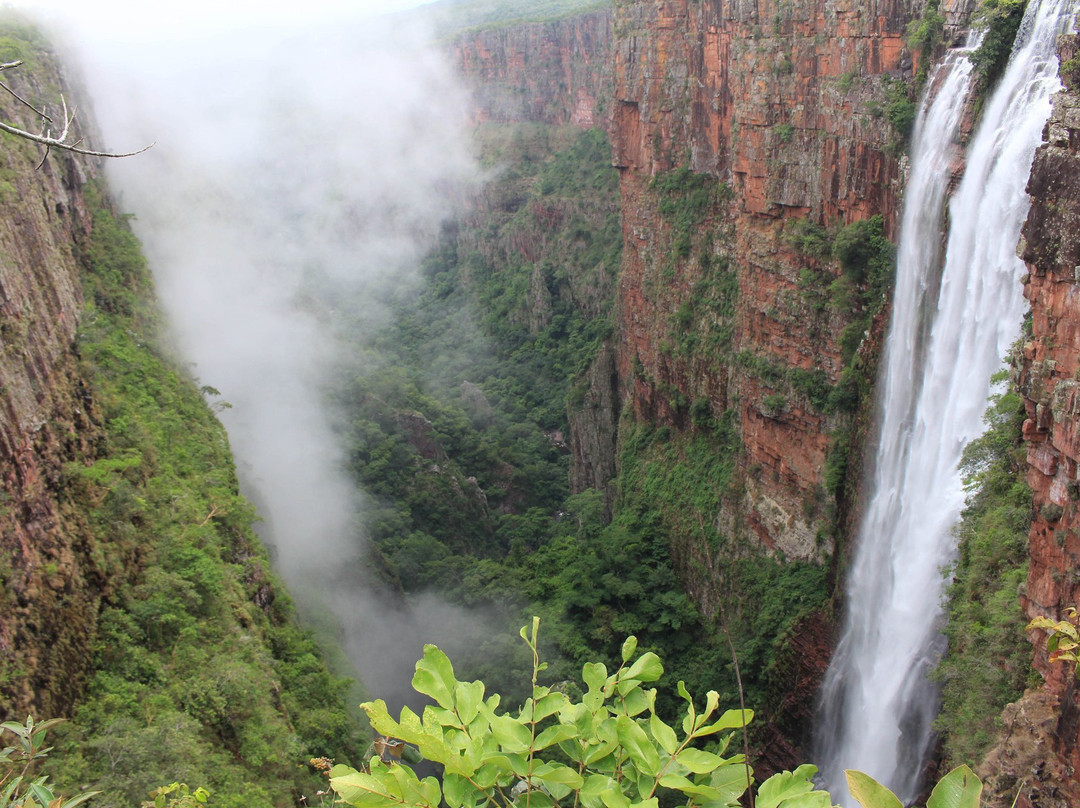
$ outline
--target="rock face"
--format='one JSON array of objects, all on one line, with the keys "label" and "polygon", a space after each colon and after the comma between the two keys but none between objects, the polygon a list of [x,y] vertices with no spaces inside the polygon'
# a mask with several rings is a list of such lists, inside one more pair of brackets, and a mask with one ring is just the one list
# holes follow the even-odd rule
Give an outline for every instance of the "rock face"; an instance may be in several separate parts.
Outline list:
[{"label": "rock face", "polygon": [[[921,9],[911,2],[733,3],[670,1],[619,4],[615,18],[616,45],[615,160],[622,173],[625,250],[618,299],[618,365],[630,405],[638,417],[680,422],[679,410],[657,400],[657,386],[678,390],[686,401],[708,400],[712,412],[736,411],[745,454],[739,466],[751,477],[740,512],[726,515],[727,523],[748,525],[747,537],[788,558],[821,559],[830,546],[813,539],[826,528],[823,514],[804,516],[824,482],[823,471],[834,421],[791,380],[794,374],[816,374],[827,384],[836,384],[845,365],[837,338],[853,314],[815,299],[838,272],[826,255],[809,253],[797,235],[804,223],[830,227],[881,214],[890,233],[896,217],[902,173],[896,155],[897,136],[881,112],[886,85],[909,76],[912,65],[902,38],[907,24]],[[724,313],[731,338],[705,351],[672,352],[672,320],[712,282],[718,263],[734,275],[727,297],[735,303]],[[679,223],[665,215],[657,179],[682,166],[724,184],[729,191],[696,222],[690,243],[679,244]],[[678,326],[698,333],[718,326],[719,316],[695,310]]]},{"label": "rock face", "polygon": [[[1034,492],[1033,522],[1029,536],[1030,572],[1021,599],[1026,615],[1064,619],[1064,609],[1080,602],[1080,486],[1080,314],[1080,76],[1076,70],[1077,36],[1061,38],[1059,50],[1067,90],[1055,96],[1052,115],[1045,130],[1047,142],[1038,150],[1028,186],[1033,203],[1022,233],[1020,254],[1030,270],[1024,288],[1032,310],[1031,335],[1024,345],[1019,378],[1028,418],[1024,425],[1028,467],[1027,479]],[[994,753],[986,770],[1007,789],[1013,782],[1025,781],[1018,806],[1060,806],[1080,804],[1080,788],[1074,772],[1080,771],[1080,697],[1070,664],[1048,662],[1044,636],[1033,636],[1036,666],[1046,685],[1029,693],[1006,713],[1022,730],[1011,734]],[[1000,794],[1000,805],[1010,805],[1012,795]],[[1024,737],[1037,739],[1025,746]]]},{"label": "rock face", "polygon": [[585,127],[604,126],[611,93],[610,49],[611,45],[610,12],[604,10],[562,21],[533,23],[489,29],[464,37],[454,46],[454,55],[460,73],[472,81],[474,104],[473,116],[475,121],[517,122],[528,121],[559,125],[570,124]]},{"label": "rock face", "polygon": [[[16,712],[34,711],[39,715],[62,715],[78,692],[89,661],[98,604],[107,575],[92,556],[84,518],[64,506],[63,466],[77,456],[92,456],[99,432],[94,422],[93,404],[77,373],[78,357],[74,342],[81,306],[79,245],[91,229],[82,189],[99,171],[95,161],[55,151],[41,164],[42,148],[5,133],[0,158],[0,488],[0,576],[4,580],[0,613],[0,691]],[[26,51],[24,68],[5,71],[5,78],[16,92],[36,104],[57,102],[67,85],[46,51]],[[7,95],[0,102],[0,119],[36,132],[41,119]]]}]

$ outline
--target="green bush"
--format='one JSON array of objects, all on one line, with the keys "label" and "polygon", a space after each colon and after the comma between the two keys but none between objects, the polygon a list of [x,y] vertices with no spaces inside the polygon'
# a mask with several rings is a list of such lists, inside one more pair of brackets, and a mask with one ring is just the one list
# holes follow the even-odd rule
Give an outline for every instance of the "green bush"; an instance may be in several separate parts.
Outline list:
[{"label": "green bush", "polygon": [[1025,12],[1028,0],[982,0],[974,16],[973,22],[987,29],[981,45],[970,57],[984,94],[997,83],[1004,71],[1012,51],[1015,39]]}]

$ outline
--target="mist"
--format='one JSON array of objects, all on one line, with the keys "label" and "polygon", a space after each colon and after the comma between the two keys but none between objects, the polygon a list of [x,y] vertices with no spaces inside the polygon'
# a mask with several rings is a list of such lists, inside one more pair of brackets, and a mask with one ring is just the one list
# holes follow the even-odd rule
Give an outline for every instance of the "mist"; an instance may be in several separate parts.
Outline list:
[{"label": "mist", "polygon": [[78,61],[104,142],[93,146],[122,151],[156,142],[145,155],[107,162],[110,184],[143,244],[177,351],[209,395],[227,428],[244,490],[260,512],[259,532],[308,619],[331,624],[372,696],[402,701],[424,642],[436,642],[449,650],[484,631],[475,614],[429,602],[408,611],[366,571],[363,522],[365,500],[345,471],[346,451],[326,389],[336,378],[361,371],[364,357],[343,351],[337,332],[377,328],[387,321],[386,299],[418,287],[418,265],[460,193],[478,178],[465,117],[469,100],[431,34],[413,13],[407,23],[385,15],[356,20],[317,15],[309,25],[288,19],[257,25],[207,16],[132,28],[129,23],[68,26],[64,49]]}]

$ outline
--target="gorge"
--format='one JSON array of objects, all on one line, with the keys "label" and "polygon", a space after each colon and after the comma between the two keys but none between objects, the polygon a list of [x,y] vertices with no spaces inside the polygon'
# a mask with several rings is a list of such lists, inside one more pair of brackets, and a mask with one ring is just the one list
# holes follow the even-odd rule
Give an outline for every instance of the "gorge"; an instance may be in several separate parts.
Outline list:
[{"label": "gorge", "polygon": [[[106,88],[103,63],[87,60],[86,79],[109,143],[149,122],[170,132],[154,159],[111,166],[184,351],[200,343],[195,374],[227,424],[244,489],[268,519],[261,531],[309,620],[346,648],[371,691],[394,700],[422,641],[439,641],[463,669],[505,691],[523,666],[514,634],[530,613],[544,617],[555,680],[575,678],[583,660],[615,657],[627,633],[665,657],[672,677],[734,705],[740,694],[724,635],[734,641],[755,720],[754,759],[763,773],[813,758],[808,736],[824,671],[839,637],[847,576],[866,562],[853,551],[877,510],[869,480],[889,465],[865,452],[894,433],[888,416],[877,429],[873,401],[897,390],[969,409],[964,427],[935,414],[921,420],[950,436],[911,458],[948,446],[945,483],[917,474],[933,493],[952,491],[940,521],[951,525],[964,503],[954,470],[962,442],[975,434],[992,375],[1016,334],[982,338],[943,364],[972,370],[961,396],[935,387],[929,323],[913,316],[905,351],[886,347],[886,323],[912,298],[937,292],[900,273],[892,293],[893,241],[900,241],[900,264],[932,265],[965,249],[939,243],[937,217],[950,173],[975,172],[998,97],[990,92],[979,115],[947,100],[964,67],[931,71],[965,35],[974,4],[663,1],[584,4],[551,20],[531,7],[470,31],[443,27],[439,49],[425,33],[360,60],[362,35],[338,31],[333,46],[295,35],[286,46],[321,56],[257,92],[277,48],[236,38],[222,51],[252,66],[247,74],[210,59],[165,90]],[[278,638],[246,659],[300,659],[299,646],[281,639],[273,602],[285,603],[239,523],[248,512],[216,488],[197,515],[177,493],[142,494],[163,447],[134,456],[130,417],[84,403],[104,400],[70,346],[104,315],[76,314],[83,296],[102,309],[110,295],[77,291],[78,259],[59,282],[61,304],[12,303],[5,311],[5,355],[31,375],[7,384],[11,503],[2,534],[16,606],[4,620],[5,709],[76,713],[60,752],[71,757],[79,745],[133,756],[165,716],[234,760],[260,759],[243,727],[298,720],[287,695],[232,715],[237,693],[278,693],[270,679],[199,666],[193,649],[151,664],[138,643],[169,649],[150,614],[245,614],[224,636]],[[1037,614],[1058,615],[1075,598],[1076,510],[1076,206],[1075,35],[1047,40],[1060,55],[1062,82],[1028,185],[1033,200],[1019,247],[1028,271],[996,257],[1011,304],[993,308],[1015,330],[1025,295],[1033,311],[1012,372],[1026,405],[1022,468],[1035,498],[1025,508],[1024,573],[995,550],[986,578],[1029,581],[1006,595],[1010,625]],[[1048,684],[993,693],[982,706],[991,727],[1008,701],[1004,727],[979,740],[995,804],[1066,805],[1076,798],[1076,685],[1035,640],[1036,667]],[[93,257],[84,187],[101,169],[52,154],[38,176],[27,148],[9,150],[9,224],[33,233],[19,200],[50,177],[44,209],[62,250]],[[176,567],[147,580],[153,537],[146,503],[172,502],[178,536],[198,536],[198,551],[172,546]],[[355,757],[327,703],[301,736],[312,755],[336,732],[341,755]],[[239,805],[254,780],[203,769],[203,777]],[[905,237],[914,192],[930,197],[915,257]],[[919,76],[927,76],[941,106],[921,116],[909,149]],[[348,144],[323,126],[311,151],[296,147],[327,119],[358,135]],[[1001,235],[1000,256],[1013,255],[1019,218],[1011,225],[975,226]],[[15,417],[27,388],[52,415]],[[966,158],[953,147],[927,165],[923,149],[970,138]],[[98,764],[80,757],[80,783],[106,777]],[[950,240],[975,204],[953,202]],[[391,121],[420,134],[405,139],[364,119]],[[23,263],[11,260],[5,290],[19,288]],[[925,374],[893,363],[894,354],[915,362],[925,350]],[[930,594],[949,549],[924,571]],[[297,792],[283,785],[266,803],[289,805]],[[142,96],[137,115],[118,115],[121,100]],[[1042,122],[1031,123],[1026,159],[1042,137]],[[210,570],[205,555],[226,558],[226,578]],[[1021,192],[973,192],[987,204]],[[370,71],[395,78],[375,95]],[[207,552],[210,528],[230,550]],[[44,339],[33,322],[64,331]],[[385,676],[362,670],[387,661]]]}]

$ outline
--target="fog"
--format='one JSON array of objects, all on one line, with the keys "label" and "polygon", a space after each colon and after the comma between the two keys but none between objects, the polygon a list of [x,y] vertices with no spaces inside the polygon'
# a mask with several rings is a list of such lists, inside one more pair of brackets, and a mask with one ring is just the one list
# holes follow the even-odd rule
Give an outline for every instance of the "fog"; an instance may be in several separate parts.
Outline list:
[{"label": "fog", "polygon": [[307,23],[279,15],[250,21],[224,12],[161,20],[157,17],[89,18],[66,28],[65,52],[79,63],[104,141],[92,147],[126,151],[155,141],[148,153],[107,163],[110,182],[143,243],[178,351],[201,384],[215,388],[232,408],[222,409],[244,488],[264,518],[259,532],[274,551],[275,562],[311,618],[326,608],[334,615],[340,638],[372,695],[397,701],[426,640],[451,648],[480,630],[473,616],[437,603],[406,613],[364,573],[363,496],[345,475],[345,450],[325,393],[328,382],[357,369],[359,357],[343,354],[332,334],[341,327],[375,329],[386,320],[385,294],[418,284],[416,268],[462,188],[476,179],[465,115],[469,103],[446,58],[413,14],[408,24],[387,16],[334,16],[335,8],[316,4]]}]

